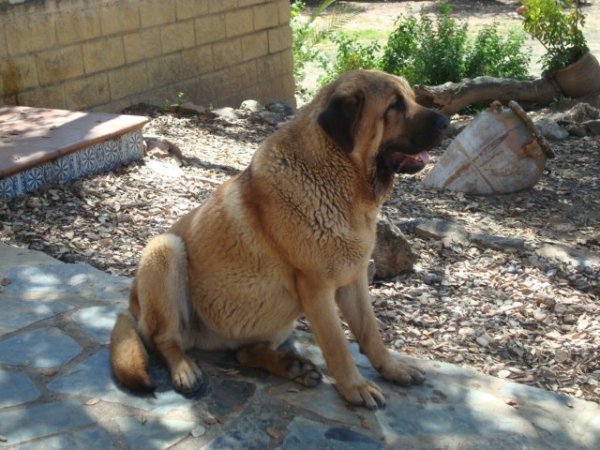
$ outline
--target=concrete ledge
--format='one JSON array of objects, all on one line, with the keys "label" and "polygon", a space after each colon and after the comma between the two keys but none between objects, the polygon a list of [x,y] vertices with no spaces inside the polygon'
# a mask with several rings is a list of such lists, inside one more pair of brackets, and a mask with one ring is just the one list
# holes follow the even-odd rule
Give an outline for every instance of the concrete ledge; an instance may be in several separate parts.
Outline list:
[{"label": "concrete ledge", "polygon": [[112,114],[74,112],[70,111],[19,107],[1,107],[0,112],[0,197],[11,198],[27,192],[35,191],[42,186],[82,178],[105,171],[143,156],[143,145],[141,129],[148,121],[147,117]]}]

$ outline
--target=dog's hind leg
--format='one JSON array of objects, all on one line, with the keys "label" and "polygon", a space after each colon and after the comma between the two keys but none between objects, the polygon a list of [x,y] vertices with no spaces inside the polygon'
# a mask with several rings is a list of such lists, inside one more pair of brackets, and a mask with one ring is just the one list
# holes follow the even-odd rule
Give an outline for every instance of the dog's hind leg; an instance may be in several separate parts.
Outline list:
[{"label": "dog's hind leg", "polygon": [[274,350],[268,343],[256,343],[241,347],[236,353],[236,357],[239,363],[246,366],[263,369],[283,378],[293,381],[307,387],[314,387],[320,383],[322,376],[316,365],[306,358],[299,355],[290,349],[283,351]]},{"label": "dog's hind leg", "polygon": [[188,280],[188,266],[185,245],[179,237],[173,234],[165,234],[155,237],[146,247],[139,264],[137,279],[138,296],[140,305],[139,330],[144,339],[155,347],[156,352],[168,367],[174,388],[184,393],[193,392],[199,388],[202,382],[202,374],[196,363],[185,353],[182,332],[187,334],[190,318],[190,306]]}]

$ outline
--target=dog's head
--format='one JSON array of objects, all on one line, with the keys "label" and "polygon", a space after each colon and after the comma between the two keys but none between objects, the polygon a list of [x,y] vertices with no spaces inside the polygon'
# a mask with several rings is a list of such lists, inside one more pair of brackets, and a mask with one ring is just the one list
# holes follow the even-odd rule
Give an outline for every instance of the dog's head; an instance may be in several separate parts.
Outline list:
[{"label": "dog's head", "polygon": [[334,82],[322,90],[322,106],[317,121],[328,137],[340,148],[351,155],[356,154],[360,160],[368,164],[369,176],[380,188],[387,189],[396,173],[412,174],[421,170],[428,161],[427,151],[439,144],[449,122],[446,116],[417,104],[413,90],[404,79],[383,72],[371,71],[353,71],[344,74]]}]

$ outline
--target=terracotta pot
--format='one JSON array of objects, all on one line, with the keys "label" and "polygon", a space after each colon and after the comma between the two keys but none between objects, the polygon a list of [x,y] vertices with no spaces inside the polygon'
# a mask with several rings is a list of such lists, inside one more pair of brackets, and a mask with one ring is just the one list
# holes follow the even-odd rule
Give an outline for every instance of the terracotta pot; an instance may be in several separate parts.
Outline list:
[{"label": "terracotta pot", "polygon": [[577,62],[563,69],[556,71],[554,75],[557,83],[564,94],[573,98],[579,98],[595,92],[600,91],[600,65],[595,56],[588,52],[581,57]]},{"label": "terracotta pot", "polygon": [[537,183],[542,176],[547,159],[554,157],[553,152],[521,107],[512,100],[507,109],[495,101],[491,107],[477,115],[465,129],[455,138],[423,181],[422,186],[429,188],[442,189],[480,195],[508,193],[531,187]]}]

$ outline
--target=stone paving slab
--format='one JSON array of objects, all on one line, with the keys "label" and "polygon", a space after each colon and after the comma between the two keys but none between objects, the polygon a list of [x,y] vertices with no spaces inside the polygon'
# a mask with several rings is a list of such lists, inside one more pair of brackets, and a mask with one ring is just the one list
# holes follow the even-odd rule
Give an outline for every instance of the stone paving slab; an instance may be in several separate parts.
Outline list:
[{"label": "stone paving slab", "polygon": [[11,279],[0,295],[0,449],[134,449],[212,450],[247,449],[305,450],[310,449],[355,450],[420,449],[600,449],[600,405],[479,374],[476,370],[434,361],[419,361],[404,357],[427,372],[427,382],[421,387],[401,388],[382,381],[353,343],[351,349],[360,371],[383,387],[388,403],[386,408],[374,411],[351,407],[341,399],[325,369],[322,354],[308,333],[295,334],[295,348],[324,368],[324,382],[316,388],[307,389],[257,370],[237,366],[231,353],[190,352],[200,362],[206,381],[201,390],[187,397],[172,390],[167,370],[153,358],[149,370],[158,387],[155,395],[138,395],[119,388],[110,372],[107,343],[117,312],[125,307],[130,279],[109,275],[84,264],[65,264],[38,252],[14,248],[0,243],[0,278]]}]

